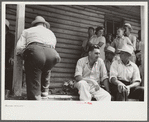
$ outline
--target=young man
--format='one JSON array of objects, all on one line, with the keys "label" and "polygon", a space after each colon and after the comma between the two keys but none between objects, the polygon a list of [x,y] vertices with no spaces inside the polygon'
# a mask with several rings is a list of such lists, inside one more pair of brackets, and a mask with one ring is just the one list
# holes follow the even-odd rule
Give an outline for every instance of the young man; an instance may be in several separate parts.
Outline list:
[{"label": "young man", "polygon": [[27,92],[27,96],[28,100],[41,100],[41,96],[46,97],[48,97],[48,93],[50,82],[50,78],[51,70],[55,65],[56,63],[60,62],[60,58],[59,55],[55,49],[56,41],[57,43],[56,38],[54,34],[49,28],[50,28],[50,24],[42,17],[38,15],[32,23],[32,27],[23,31],[21,36],[17,43],[16,52],[17,55],[23,55],[25,63],[24,65],[26,74]]},{"label": "young man", "polygon": [[112,94],[115,98],[116,101],[126,101],[128,97],[136,99],[140,99],[138,100],[143,101],[144,99],[144,88],[140,86],[141,81],[140,74],[139,70],[136,64],[130,61],[130,58],[133,52],[133,47],[128,45],[124,45],[120,50],[120,58],[119,60],[115,60],[112,64],[110,70],[110,81],[113,85],[113,89]]},{"label": "young man", "polygon": [[5,36],[6,41],[5,42],[5,47],[6,45],[5,52],[5,83],[6,95],[6,99],[8,96],[10,92],[11,95],[12,91],[12,87],[13,73],[13,66],[14,52],[14,48],[15,38],[14,34],[11,33],[9,29],[10,25],[9,21],[7,20],[5,20],[6,29]]},{"label": "young man", "polygon": [[132,35],[131,33],[133,29],[132,28],[131,24],[127,23],[124,24],[125,32],[125,36],[127,36],[130,40],[132,44],[134,49],[133,52],[132,56],[130,57],[131,61],[135,63],[136,61],[136,57],[134,52],[136,51],[136,36]]},{"label": "young man", "polygon": [[93,27],[89,27],[88,30],[88,39],[83,41],[82,46],[82,52],[81,57],[84,57],[88,55],[89,43],[89,42],[91,39],[96,37],[96,36],[94,32],[94,28]]},{"label": "young man", "polygon": [[[100,53],[99,46],[97,45],[93,45],[89,47],[89,52],[88,56],[85,57],[78,60],[76,67],[75,74],[75,78],[77,82],[75,85],[79,92],[81,102],[82,101],[91,101],[92,96],[93,97],[98,101],[111,101],[111,97],[109,93],[109,88],[107,72],[105,66],[105,65],[102,59],[100,57],[99,59]],[[100,82],[103,82],[104,86],[105,84],[106,91],[102,88],[100,86]]]},{"label": "young man", "polygon": [[132,44],[129,38],[124,36],[124,28],[121,27],[117,29],[117,36],[112,43],[111,46],[115,48],[117,55],[119,52],[119,48],[120,50],[123,46],[129,44],[127,45],[132,45]]},{"label": "young man", "polygon": [[109,77],[110,67],[113,61],[115,54],[115,48],[111,47],[113,46],[108,46],[105,51],[105,60],[104,61],[107,71]]}]

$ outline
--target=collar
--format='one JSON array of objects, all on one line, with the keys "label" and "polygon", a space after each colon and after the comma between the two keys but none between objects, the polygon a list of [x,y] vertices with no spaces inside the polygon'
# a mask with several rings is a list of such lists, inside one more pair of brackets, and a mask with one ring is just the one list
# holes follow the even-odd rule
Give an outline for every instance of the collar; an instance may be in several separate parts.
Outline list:
[{"label": "collar", "polygon": [[129,60],[128,64],[125,65],[120,58],[119,60],[118,58],[118,63],[120,63],[126,66],[132,66],[132,62],[130,61]]},{"label": "collar", "polygon": [[[86,60],[86,64],[90,63],[89,62],[89,57],[87,55]],[[95,63],[96,65],[98,63],[98,59]]]},{"label": "collar", "polygon": [[120,37],[117,36],[118,39],[124,39],[124,36]]}]

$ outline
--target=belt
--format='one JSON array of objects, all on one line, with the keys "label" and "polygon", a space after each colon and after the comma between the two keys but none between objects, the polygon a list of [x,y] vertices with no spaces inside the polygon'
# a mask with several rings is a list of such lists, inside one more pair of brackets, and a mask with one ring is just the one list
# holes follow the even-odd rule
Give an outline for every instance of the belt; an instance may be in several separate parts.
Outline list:
[{"label": "belt", "polygon": [[35,45],[44,46],[44,47],[53,48],[53,49],[55,48],[51,45],[49,45],[42,43],[37,42],[33,42],[28,45],[33,45],[31,44]]}]

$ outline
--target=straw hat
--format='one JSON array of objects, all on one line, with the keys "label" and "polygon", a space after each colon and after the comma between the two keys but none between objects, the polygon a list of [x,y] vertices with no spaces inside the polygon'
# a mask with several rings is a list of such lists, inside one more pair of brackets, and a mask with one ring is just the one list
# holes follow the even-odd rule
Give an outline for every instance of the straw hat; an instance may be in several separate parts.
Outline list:
[{"label": "straw hat", "polygon": [[132,27],[131,24],[127,23],[125,23],[124,26],[126,26],[130,28],[132,31]]},{"label": "straw hat", "polygon": [[5,24],[9,29],[10,24],[8,20],[6,18],[5,20]]},{"label": "straw hat", "polygon": [[130,45],[124,45],[120,50],[119,48],[120,53],[121,51],[129,53],[131,56],[133,52],[133,47]]},{"label": "straw hat", "polygon": [[36,16],[35,20],[31,23],[32,25],[33,26],[38,23],[45,23],[48,29],[49,27],[50,29],[50,24],[46,21],[45,20],[42,16]]},{"label": "straw hat", "polygon": [[109,52],[115,53],[115,48],[111,47],[113,46],[108,46],[106,50],[104,51]]}]

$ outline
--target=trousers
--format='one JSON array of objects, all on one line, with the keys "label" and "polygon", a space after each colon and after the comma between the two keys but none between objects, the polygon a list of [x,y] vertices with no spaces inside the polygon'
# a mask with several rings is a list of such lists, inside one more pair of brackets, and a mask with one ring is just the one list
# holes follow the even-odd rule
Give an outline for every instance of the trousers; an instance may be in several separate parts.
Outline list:
[{"label": "trousers", "polygon": [[[126,98],[138,99],[140,101],[144,101],[144,87],[140,86],[134,87],[136,88],[131,88],[130,90],[130,94],[127,96],[126,97],[123,93],[119,93],[118,88],[119,87],[113,84],[110,84],[111,93],[113,96],[115,101],[124,101],[128,99]],[[125,81],[120,81],[126,85],[126,86],[130,84],[131,83],[129,83]]]},{"label": "trousers", "polygon": [[75,86],[78,90],[78,92],[80,96],[79,97],[80,101],[91,101],[92,97],[93,97],[98,101],[111,101],[111,95],[106,91],[102,88],[100,87],[101,88],[97,91],[95,91],[95,88],[90,86],[90,84],[89,84],[84,80],[82,80],[78,82],[75,84]]},{"label": "trousers", "polygon": [[23,57],[24,55],[24,64],[26,76],[27,92],[27,99],[30,100],[40,100],[41,98],[41,92],[48,92],[50,83],[51,70],[55,65],[56,63],[60,62],[61,59],[59,55],[55,49],[48,47],[39,43],[32,43],[31,45],[30,43],[24,52]]}]

